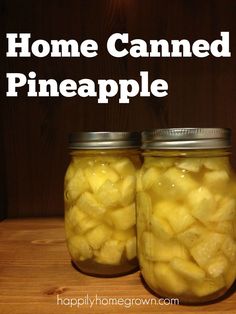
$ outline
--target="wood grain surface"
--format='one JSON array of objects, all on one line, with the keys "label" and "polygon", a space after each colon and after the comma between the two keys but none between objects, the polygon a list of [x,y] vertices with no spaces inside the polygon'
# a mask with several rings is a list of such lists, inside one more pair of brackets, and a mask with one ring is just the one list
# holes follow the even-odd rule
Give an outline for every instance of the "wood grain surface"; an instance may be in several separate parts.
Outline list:
[{"label": "wood grain surface", "polygon": [[57,298],[63,299],[65,303],[70,299],[83,299],[87,296],[92,299],[96,298],[122,298],[127,300],[133,298],[137,300],[154,298],[158,300],[145,286],[141,280],[139,272],[118,278],[99,278],[83,275],[72,267],[64,239],[63,220],[58,218],[37,218],[32,219],[8,219],[0,223],[0,314],[24,314],[85,313],[169,313],[207,313],[232,314],[236,313],[236,296],[234,287],[226,298],[214,304],[195,306],[146,304],[142,305],[134,305],[128,308],[120,305],[103,305],[98,303],[91,308],[87,305],[70,307],[65,305],[57,305]]},{"label": "wood grain surface", "polygon": [[[163,78],[169,83],[169,95],[162,99],[154,98],[134,98],[128,105],[118,104],[118,97],[112,98],[107,105],[98,105],[95,98],[26,98],[26,89],[22,89],[18,98],[1,98],[1,118],[0,155],[1,193],[4,197],[0,197],[2,212],[7,207],[8,217],[63,215],[63,177],[68,163],[67,136],[71,131],[102,130],[139,130],[163,127],[231,127],[233,131],[233,162],[236,166],[236,129],[235,125],[236,111],[236,64],[235,60],[236,44],[236,0],[193,0],[189,1],[183,0],[101,0],[97,1],[87,0],[49,0],[26,1],[0,0],[0,9],[1,41],[6,51],[5,32],[31,32],[32,40],[43,39],[76,39],[80,41],[89,38],[96,40],[99,46],[99,55],[93,59],[79,58],[4,58],[5,52],[1,55],[1,69],[3,73],[12,72],[21,72],[26,74],[31,71],[35,71],[38,78],[54,78],[60,81],[66,78],[77,80],[82,78],[105,79],[137,78],[141,70],[149,71],[150,79]],[[231,58],[147,58],[113,58],[106,51],[106,41],[111,34],[117,32],[129,32],[130,39],[141,38],[147,40],[164,38],[169,40],[186,38],[192,41],[203,38],[210,42],[220,37],[220,31],[230,31],[230,40]],[[2,91],[6,91],[6,79],[2,74],[1,83]]]}]

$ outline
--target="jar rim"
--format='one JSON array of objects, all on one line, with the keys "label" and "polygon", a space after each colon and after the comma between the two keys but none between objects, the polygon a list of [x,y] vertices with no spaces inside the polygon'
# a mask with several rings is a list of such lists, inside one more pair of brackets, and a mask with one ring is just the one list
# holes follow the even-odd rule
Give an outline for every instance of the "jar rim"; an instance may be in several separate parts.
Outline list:
[{"label": "jar rim", "polygon": [[226,149],[231,147],[231,129],[227,128],[166,128],[164,129],[156,129],[142,132],[142,149],[168,149],[166,150],[176,149],[180,150],[185,149]]},{"label": "jar rim", "polygon": [[92,132],[74,132],[69,135],[69,149],[105,149],[136,148],[140,148],[141,144],[141,136],[140,132]]}]

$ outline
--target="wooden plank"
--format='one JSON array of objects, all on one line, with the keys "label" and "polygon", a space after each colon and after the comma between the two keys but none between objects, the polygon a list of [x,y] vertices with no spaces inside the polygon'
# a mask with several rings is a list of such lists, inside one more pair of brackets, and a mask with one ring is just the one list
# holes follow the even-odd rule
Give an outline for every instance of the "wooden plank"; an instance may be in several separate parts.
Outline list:
[{"label": "wooden plank", "polygon": [[[6,220],[0,223],[0,314],[23,314],[32,313],[36,314],[61,313],[155,313],[198,313],[202,312],[207,313],[236,313],[236,295],[233,289],[227,298],[218,303],[202,306],[162,305],[155,304],[133,305],[128,308],[130,299],[135,299],[137,303],[142,299],[158,301],[141,281],[139,272],[126,276],[115,278],[99,278],[83,275],[71,266],[64,239],[63,220],[58,218],[46,218],[42,219],[28,219]],[[91,307],[85,304],[80,306],[69,307],[61,303],[68,304],[68,299],[80,299],[80,303],[86,302],[87,295],[92,301],[97,296],[98,304]],[[120,305],[106,305],[106,298],[120,298],[126,301],[127,307]]]}]

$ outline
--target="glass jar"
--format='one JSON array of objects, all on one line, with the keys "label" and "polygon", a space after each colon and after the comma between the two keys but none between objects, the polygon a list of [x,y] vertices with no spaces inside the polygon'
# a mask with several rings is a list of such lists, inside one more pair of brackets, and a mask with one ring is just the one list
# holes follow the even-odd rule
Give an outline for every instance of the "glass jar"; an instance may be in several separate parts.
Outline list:
[{"label": "glass jar", "polygon": [[230,129],[211,129],[179,128],[156,130],[143,133],[144,164],[139,173],[137,189],[137,223],[138,255],[142,275],[145,281],[155,293],[164,297],[177,297],[183,303],[202,303],[216,299],[224,294],[231,286],[235,280],[236,272],[236,203],[235,176],[229,162],[230,148]]},{"label": "glass jar", "polygon": [[111,276],[116,276],[129,273],[138,269],[138,263],[136,255],[136,219],[135,204],[136,182],[136,169],[141,167],[139,148],[140,148],[140,134],[135,132],[83,132],[70,135],[71,162],[65,176],[64,192],[65,208],[65,226],[67,245],[74,265],[81,271],[90,275]]}]

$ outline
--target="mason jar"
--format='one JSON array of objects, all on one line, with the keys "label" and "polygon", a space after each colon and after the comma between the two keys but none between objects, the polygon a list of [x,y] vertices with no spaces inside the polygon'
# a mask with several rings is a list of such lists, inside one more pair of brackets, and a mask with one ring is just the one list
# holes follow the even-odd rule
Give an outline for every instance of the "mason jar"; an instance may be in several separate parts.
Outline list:
[{"label": "mason jar", "polygon": [[143,148],[144,164],[138,175],[137,212],[137,225],[138,255],[142,276],[150,288],[157,294],[164,297],[176,297],[183,303],[202,303],[216,299],[224,294],[233,284],[236,274],[236,202],[235,175],[230,165],[229,159],[230,153],[230,130],[217,128],[177,128],[175,129],[165,129],[143,132]]},{"label": "mason jar", "polygon": [[67,245],[74,265],[81,271],[90,275],[111,276],[116,276],[129,273],[138,269],[138,263],[136,255],[136,217],[135,204],[136,182],[136,171],[141,165],[139,149],[140,145],[140,134],[136,132],[84,132],[71,134],[69,141],[71,160],[65,176],[64,192],[65,208],[65,226]]}]

